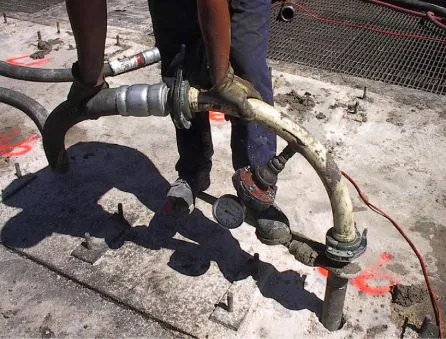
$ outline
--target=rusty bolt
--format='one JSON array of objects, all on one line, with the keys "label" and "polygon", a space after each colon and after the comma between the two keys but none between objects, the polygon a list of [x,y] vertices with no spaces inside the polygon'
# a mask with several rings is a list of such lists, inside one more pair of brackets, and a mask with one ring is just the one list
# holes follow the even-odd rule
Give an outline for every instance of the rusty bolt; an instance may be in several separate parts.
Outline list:
[{"label": "rusty bolt", "polygon": [[6,13],[3,13],[4,23],[7,23],[7,17]]},{"label": "rusty bolt", "polygon": [[22,175],[19,163],[15,163],[15,168],[16,172],[15,175],[19,178],[23,177],[22,176]]},{"label": "rusty bolt", "polygon": [[227,311],[229,312],[233,312],[234,302],[233,298],[233,294],[232,292],[228,292],[227,295]]},{"label": "rusty bolt", "polygon": [[59,35],[60,33],[60,26],[59,22],[56,22],[57,32]]},{"label": "rusty bolt", "polygon": [[119,46],[120,46],[120,39],[119,35],[116,35],[116,45]]},{"label": "rusty bolt", "polygon": [[91,249],[92,248],[91,237],[89,233],[90,232],[86,232],[84,236],[85,240],[85,244],[87,249]]}]

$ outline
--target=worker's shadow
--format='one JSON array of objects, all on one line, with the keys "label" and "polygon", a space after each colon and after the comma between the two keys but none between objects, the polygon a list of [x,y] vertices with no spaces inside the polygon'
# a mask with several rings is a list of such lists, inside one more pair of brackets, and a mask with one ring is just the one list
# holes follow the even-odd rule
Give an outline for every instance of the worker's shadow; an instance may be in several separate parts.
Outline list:
[{"label": "worker's shadow", "polygon": [[[27,248],[35,245],[53,233],[65,234],[81,237],[87,232],[96,237],[104,238],[110,248],[119,248],[124,241],[131,241],[137,244],[154,250],[164,248],[173,250],[168,265],[182,274],[193,276],[204,274],[214,260],[227,280],[231,282],[245,278],[251,274],[256,281],[261,292],[265,297],[274,299],[285,307],[292,310],[308,309],[320,316],[321,299],[303,289],[303,278],[294,271],[279,272],[272,264],[260,261],[256,265],[251,255],[241,249],[238,241],[226,230],[207,218],[197,209],[185,220],[175,221],[161,212],[164,200],[169,184],[145,155],[131,148],[112,144],[90,142],[77,144],[69,149],[71,167],[68,174],[58,175],[46,168],[37,173],[37,179],[3,203],[22,210],[8,221],[1,231],[1,242],[8,246],[18,248]],[[116,241],[116,226],[112,227],[111,216],[98,203],[102,196],[114,187],[121,191],[135,195],[140,202],[156,213],[149,225],[126,227],[123,222],[124,235]],[[258,271],[270,273],[267,284],[258,273]],[[192,241],[179,240],[176,233]]]}]

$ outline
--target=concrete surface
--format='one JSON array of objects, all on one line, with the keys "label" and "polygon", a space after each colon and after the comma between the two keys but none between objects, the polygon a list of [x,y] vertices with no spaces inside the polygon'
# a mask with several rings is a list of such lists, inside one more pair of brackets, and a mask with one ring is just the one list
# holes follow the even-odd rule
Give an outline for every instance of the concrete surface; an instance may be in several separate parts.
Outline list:
[{"label": "concrete surface", "polygon": [[[186,220],[176,221],[165,218],[159,213],[169,182],[176,178],[174,164],[177,158],[173,125],[169,118],[133,118],[111,117],[81,123],[69,131],[65,142],[71,159],[71,171],[62,177],[49,171],[35,126],[25,115],[1,104],[0,138],[3,155],[0,159],[0,187],[6,190],[19,180],[14,174],[14,164],[19,163],[23,172],[38,175],[34,181],[0,205],[0,239],[3,244],[72,279],[69,298],[81,298],[82,292],[91,295],[84,305],[87,310],[99,309],[95,306],[102,295],[110,301],[92,321],[92,333],[71,326],[73,318],[83,324],[81,310],[68,315],[59,305],[57,288],[52,293],[54,274],[47,272],[34,282],[29,276],[18,272],[44,269],[3,249],[0,263],[7,268],[14,262],[14,270],[1,276],[8,287],[14,279],[30,289],[16,305],[10,308],[7,293],[0,296],[1,309],[13,311],[32,322],[28,333],[17,328],[17,335],[40,336],[39,327],[51,321],[50,329],[57,336],[166,336],[184,333],[200,337],[400,337],[405,317],[410,321],[405,336],[412,337],[424,314],[432,313],[427,298],[410,307],[400,307],[391,302],[391,294],[384,289],[397,282],[407,285],[420,283],[422,279],[419,266],[409,247],[388,222],[366,209],[352,189],[351,193],[358,229],[369,228],[369,250],[359,261],[365,270],[362,279],[351,283],[347,292],[344,328],[331,334],[318,322],[326,283],[323,272],[297,263],[284,247],[263,245],[255,237],[254,228],[246,224],[230,232],[219,227],[212,219],[210,203],[198,199],[196,211]],[[283,64],[272,64],[277,107],[292,116],[330,149],[340,167],[354,177],[372,202],[392,215],[406,230],[424,256],[435,287],[444,306],[446,286],[445,249],[446,201],[445,180],[446,98],[381,84]],[[277,201],[288,215],[293,229],[321,242],[332,221],[328,199],[316,174],[301,157],[295,156],[280,177]],[[44,39],[60,38],[63,42],[40,67],[69,67],[75,59],[74,41],[59,4],[45,12],[9,20],[0,33],[2,60],[35,52],[36,31],[41,31]],[[108,34],[106,56],[113,58],[139,51],[153,44],[152,37],[134,29],[145,14],[134,15],[130,6],[128,17],[111,26]],[[207,193],[214,197],[232,192],[229,138],[230,126],[224,122],[212,123],[215,150],[212,184]],[[50,110],[63,100],[70,84],[35,84],[0,77],[0,85],[28,94]],[[237,331],[212,319],[228,290],[234,291],[234,307],[247,309]],[[110,248],[93,266],[70,255],[81,242],[86,231],[97,241],[105,241]],[[144,332],[129,325],[112,331],[102,326],[121,308],[115,304],[121,304],[147,317],[135,316],[135,321],[145,322]],[[159,81],[159,66],[152,67],[109,79],[110,86]],[[27,300],[34,300],[39,293],[47,304],[59,311],[58,316],[45,317],[48,312],[33,318],[27,310]],[[314,107],[304,107],[290,93],[292,89],[299,95],[309,92],[315,103]],[[10,336],[10,328],[18,327],[11,316],[0,329],[0,336]],[[115,215],[119,201],[123,204],[126,222],[118,221]],[[259,253],[260,263],[253,271],[252,264],[253,253]],[[349,113],[349,108],[358,99],[359,104],[358,114]],[[364,85],[369,87],[367,100],[359,100]],[[115,36],[119,33],[124,46],[115,46]],[[155,319],[171,330],[162,329],[147,318]],[[60,19],[62,31],[58,36],[54,23]],[[143,8],[143,1],[135,1],[135,8]],[[32,295],[34,285],[40,288]]]},{"label": "concrete surface", "polygon": [[0,286],[2,293],[0,308],[0,325],[2,337],[112,337],[118,335],[128,337],[144,336],[149,335],[155,337],[184,337],[184,335],[168,330],[158,323],[134,311],[103,298],[102,296],[30,260],[8,250],[4,246],[0,246]]}]

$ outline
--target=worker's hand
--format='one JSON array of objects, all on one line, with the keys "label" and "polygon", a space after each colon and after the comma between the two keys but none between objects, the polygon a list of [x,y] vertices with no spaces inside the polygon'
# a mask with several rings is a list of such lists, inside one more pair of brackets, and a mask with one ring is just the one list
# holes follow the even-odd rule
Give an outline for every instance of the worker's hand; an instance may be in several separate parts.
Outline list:
[{"label": "worker's hand", "polygon": [[210,93],[214,94],[225,101],[229,104],[234,106],[237,108],[240,118],[248,120],[252,120],[255,114],[247,99],[252,98],[262,100],[261,96],[254,88],[251,83],[235,75],[231,66],[230,65],[224,78],[209,90]]},{"label": "worker's hand", "polygon": [[82,81],[77,61],[75,62],[72,67],[73,83],[67,96],[67,100],[75,110],[80,111],[87,101],[93,97],[102,89],[109,87],[105,79],[102,84],[98,84],[92,85],[86,84]]}]

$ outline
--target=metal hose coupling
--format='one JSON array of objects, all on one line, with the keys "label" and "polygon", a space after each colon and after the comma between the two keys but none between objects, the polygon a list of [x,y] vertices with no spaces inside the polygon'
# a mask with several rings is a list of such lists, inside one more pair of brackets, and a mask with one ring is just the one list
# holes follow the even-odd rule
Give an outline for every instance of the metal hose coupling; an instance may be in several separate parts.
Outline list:
[{"label": "metal hose coupling", "polygon": [[134,116],[138,117],[153,116],[158,116],[162,117],[170,114],[166,108],[167,99],[169,90],[165,83],[157,83],[159,84],[149,85],[139,84],[128,86],[121,86],[116,91],[116,105],[118,113],[123,116]]},{"label": "metal hose coupling", "polygon": [[155,116],[163,117],[170,115],[166,107],[168,91],[168,87],[163,83],[151,85],[140,85],[122,86],[118,88],[103,89],[85,104],[81,109],[72,106],[71,102],[65,101],[53,110],[46,120],[43,128],[42,135],[43,144],[46,156],[50,166],[55,172],[64,173],[68,171],[69,165],[69,159],[66,153],[64,140],[66,132],[73,126],[78,123],[85,120],[94,119],[105,116],[117,115],[142,117]]},{"label": "metal hose coupling", "polygon": [[114,75],[120,74],[143,67],[149,65],[159,62],[161,58],[160,52],[158,48],[154,47],[154,48],[147,50],[132,56],[121,59],[110,61],[109,65]]}]

